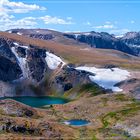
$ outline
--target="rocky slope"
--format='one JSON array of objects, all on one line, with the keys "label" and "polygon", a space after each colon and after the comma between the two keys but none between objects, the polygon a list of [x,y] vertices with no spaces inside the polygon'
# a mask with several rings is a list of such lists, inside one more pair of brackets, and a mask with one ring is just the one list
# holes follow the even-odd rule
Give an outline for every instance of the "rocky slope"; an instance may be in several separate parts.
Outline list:
[{"label": "rocky slope", "polygon": [[[140,64],[139,58],[134,57],[120,52],[109,50],[88,49],[88,47],[78,46],[65,45],[44,40],[40,39],[34,39],[27,37],[21,36],[21,29],[20,32],[16,32],[16,34],[2,33],[0,35],[0,56],[2,61],[0,65],[0,77],[1,97],[6,96],[22,96],[29,95],[33,96],[38,95],[54,95],[65,96],[73,98],[77,96],[81,90],[80,87],[85,86],[85,88],[89,84],[93,85],[92,90],[95,89],[96,94],[103,92],[105,87],[109,87],[111,81],[106,79],[106,76],[99,81],[98,80],[98,71],[106,71],[108,75],[114,72],[120,75],[119,71],[122,71],[118,69],[116,71],[112,68],[121,66],[131,69],[139,68]],[[96,66],[100,68],[106,68],[104,69],[97,69],[97,71],[77,70],[76,67],[80,65],[87,65],[87,64],[91,67]],[[116,79],[113,80],[120,82],[124,80]],[[22,30],[25,31],[37,31],[35,30]],[[74,64],[69,64],[70,61]],[[45,33],[47,32],[43,30]]]},{"label": "rocky slope", "polygon": [[139,48],[140,40],[140,36],[139,32],[137,33],[132,32],[130,33],[126,33],[123,37],[119,38],[104,32],[99,33],[97,32],[91,32],[87,34],[86,33],[80,34],[72,34],[71,36],[66,34],[64,35],[68,37],[68,38],[72,38],[78,41],[78,42],[82,42],[88,44],[92,47],[104,49],[113,49],[121,51],[132,55],[139,56],[140,56],[140,46]]},{"label": "rocky slope", "polygon": [[36,38],[44,40],[52,40],[56,42],[62,43],[68,45],[82,45],[80,46],[88,45],[95,48],[108,49],[112,49],[121,51],[132,55],[139,56],[140,56],[140,33],[138,32],[131,32],[127,33],[123,36],[122,37],[118,37],[114,35],[109,34],[105,32],[97,33],[99,32],[93,32],[95,31],[84,33],[63,33],[55,31],[53,31],[45,29],[44,30],[42,29],[12,29],[14,30],[10,30],[7,32],[14,33],[21,35],[24,35],[29,37]]},{"label": "rocky slope", "polygon": [[[24,45],[23,43],[19,42],[3,37],[1,37],[0,40],[0,56],[1,60],[0,67],[0,82],[1,92],[0,97],[7,96],[18,96],[29,95],[33,96],[38,95],[45,95],[50,93],[50,92],[54,93],[54,92],[63,96],[64,92],[65,92],[75,87],[80,84],[84,84],[91,83],[91,82],[88,77],[88,72],[83,73],[78,71],[73,68],[71,68],[71,65],[67,65],[61,58],[50,52],[45,49],[41,49],[38,47],[31,45]],[[66,65],[65,67],[63,66]]]},{"label": "rocky slope", "polygon": [[[0,135],[0,139],[19,139],[23,140],[26,139],[30,140],[35,139],[39,140],[42,139],[46,140],[55,139],[59,140],[66,139],[90,139],[88,140],[97,139],[101,140],[103,139],[107,139],[126,140],[130,139],[137,140],[140,138],[140,119],[139,121],[140,113],[140,103],[135,100],[131,97],[123,94],[107,94],[88,98],[81,98],[78,100],[62,105],[58,105],[48,106],[42,108],[32,108],[28,106],[24,105],[13,100],[6,100],[0,101],[0,125],[1,123],[0,130],[1,134]],[[85,126],[73,126],[65,123],[65,121],[72,119],[85,120],[91,122]]]}]

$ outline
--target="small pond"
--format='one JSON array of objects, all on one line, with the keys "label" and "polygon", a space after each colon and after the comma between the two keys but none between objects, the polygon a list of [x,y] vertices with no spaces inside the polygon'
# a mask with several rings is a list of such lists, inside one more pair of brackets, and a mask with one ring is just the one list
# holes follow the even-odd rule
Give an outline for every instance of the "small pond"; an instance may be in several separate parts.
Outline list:
[{"label": "small pond", "polygon": [[47,96],[37,97],[23,96],[25,97],[6,97],[0,98],[1,100],[4,99],[12,99],[17,101],[23,103],[32,107],[42,107],[47,105],[60,104],[64,104],[68,102],[69,100],[61,98]]},{"label": "small pond", "polygon": [[72,120],[64,121],[63,123],[67,125],[78,126],[84,126],[90,124],[90,122],[86,120],[74,119]]}]

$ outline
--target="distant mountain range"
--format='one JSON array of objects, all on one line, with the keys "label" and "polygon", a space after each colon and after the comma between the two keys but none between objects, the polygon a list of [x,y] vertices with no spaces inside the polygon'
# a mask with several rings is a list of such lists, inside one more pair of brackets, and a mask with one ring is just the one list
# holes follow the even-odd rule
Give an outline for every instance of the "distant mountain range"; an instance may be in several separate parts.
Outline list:
[{"label": "distant mountain range", "polygon": [[75,45],[88,46],[96,48],[107,49],[112,49],[120,51],[136,56],[140,57],[140,32],[129,32],[121,36],[117,36],[104,32],[99,33],[97,32],[91,31],[91,32],[69,33],[64,33],[46,29],[11,29],[13,30],[9,30],[6,32],[12,33],[16,33],[19,35],[24,35],[29,37],[41,39],[46,40],[50,40],[67,45]]}]

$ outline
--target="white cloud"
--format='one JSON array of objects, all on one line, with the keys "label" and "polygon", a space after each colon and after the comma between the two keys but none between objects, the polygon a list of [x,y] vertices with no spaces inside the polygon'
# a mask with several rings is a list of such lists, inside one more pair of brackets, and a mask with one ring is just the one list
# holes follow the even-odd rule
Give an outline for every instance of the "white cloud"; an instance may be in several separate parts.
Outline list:
[{"label": "white cloud", "polygon": [[12,17],[8,16],[10,17],[4,17],[0,19],[0,29],[2,29],[4,31],[5,30],[17,28],[34,28],[37,24],[36,20],[35,22],[36,19],[32,17],[27,17],[17,20],[13,17],[11,16]]},{"label": "white cloud", "polygon": [[40,17],[40,19],[44,21],[45,24],[62,24],[63,25],[74,24],[71,20],[71,19],[66,18],[68,19],[57,18],[59,17],[54,17],[47,15],[43,17]]},{"label": "white cloud", "polygon": [[35,4],[26,4],[22,2],[12,2],[8,0],[0,0],[0,11],[3,11],[5,13],[25,13],[36,10],[46,10],[46,8],[45,7],[41,7]]},{"label": "white cloud", "polygon": [[133,24],[136,22],[133,20],[131,20],[130,23]]},{"label": "white cloud", "polygon": [[112,29],[117,28],[113,25],[111,24],[104,24],[106,25],[95,26],[91,28],[98,29]]},{"label": "white cloud", "polygon": [[41,7],[35,4],[26,4],[22,2],[13,2],[9,0],[0,0],[0,30],[6,30],[16,28],[28,28],[35,27],[36,24],[37,26],[36,20],[35,22],[36,18],[32,17],[25,17],[21,19],[16,19],[16,16],[11,15],[14,13],[17,14],[28,13],[32,11],[41,10],[46,10],[46,8],[45,7]]}]

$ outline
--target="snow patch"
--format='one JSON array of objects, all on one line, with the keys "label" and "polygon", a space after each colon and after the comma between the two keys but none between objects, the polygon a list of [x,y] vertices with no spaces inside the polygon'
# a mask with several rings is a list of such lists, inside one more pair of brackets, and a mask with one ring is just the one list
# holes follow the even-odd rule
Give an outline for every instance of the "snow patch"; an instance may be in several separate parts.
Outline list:
[{"label": "snow patch", "polygon": [[10,31],[9,29],[8,33],[12,33],[11,29]]},{"label": "snow patch", "polygon": [[16,49],[17,48],[13,47],[11,49],[13,53],[16,57],[18,61],[18,63],[22,71],[23,77],[26,78],[28,77],[28,71],[27,62],[27,58],[26,57],[24,58],[19,56],[17,52],[16,53]]},{"label": "snow patch", "polygon": [[74,34],[76,38],[80,35],[90,35],[92,33],[88,32],[82,33],[83,32],[79,33],[76,33]]},{"label": "snow patch", "polygon": [[18,32],[17,33],[18,35],[22,35],[22,33]]},{"label": "snow patch", "polygon": [[29,47],[27,46],[22,46],[15,42],[13,44],[16,46],[20,46],[22,48],[29,49]]},{"label": "snow patch", "polygon": [[115,38],[120,38],[124,37],[124,35],[116,35]]},{"label": "snow patch", "polygon": [[95,75],[94,77],[93,75],[91,76],[92,75],[89,76],[90,80],[94,82],[100,86],[106,89],[110,89],[115,92],[119,92],[124,91],[118,87],[114,86],[116,84],[127,79],[130,75],[130,74],[127,70],[123,70],[118,68],[106,69],[102,68],[88,67],[84,66],[82,67],[77,67],[76,70],[82,70],[96,74]]},{"label": "snow patch", "polygon": [[92,33],[88,32],[86,33],[82,34],[84,35],[90,35]]},{"label": "snow patch", "polygon": [[66,121],[62,122],[67,125],[70,125],[70,122]]},{"label": "snow patch", "polygon": [[78,34],[74,34],[77,40],[77,37],[81,34],[76,33]]},{"label": "snow patch", "polygon": [[27,46],[19,46],[26,49],[29,49],[29,47]]},{"label": "snow patch", "polygon": [[65,64],[65,62],[63,62],[61,58],[51,53],[47,52],[46,53],[46,58],[45,59],[49,68],[53,70],[56,69],[61,65],[62,68]]},{"label": "snow patch", "polygon": [[13,44],[17,46],[19,46],[19,44],[15,42]]}]

